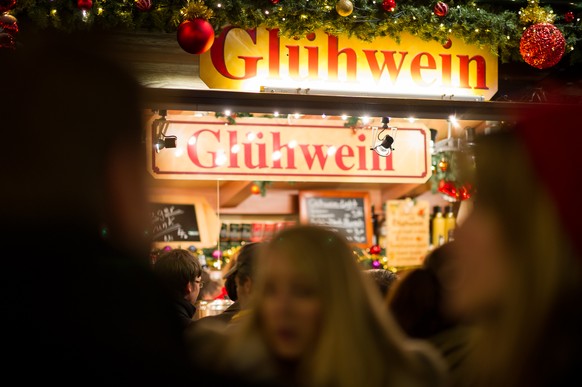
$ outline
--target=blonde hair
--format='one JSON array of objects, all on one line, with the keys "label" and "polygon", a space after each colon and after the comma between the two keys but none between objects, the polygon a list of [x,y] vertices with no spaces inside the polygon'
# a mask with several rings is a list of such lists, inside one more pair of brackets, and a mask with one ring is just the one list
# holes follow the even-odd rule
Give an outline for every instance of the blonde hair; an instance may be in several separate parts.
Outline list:
[{"label": "blonde hair", "polygon": [[[301,385],[312,386],[376,386],[387,385],[392,382],[406,386],[439,385],[441,366],[434,352],[418,343],[406,339],[383,305],[382,298],[371,279],[364,277],[363,271],[357,264],[351,247],[342,236],[328,229],[312,225],[301,225],[283,230],[272,239],[260,253],[253,293],[254,297],[252,311],[248,319],[242,323],[234,338],[230,342],[230,353],[240,359],[241,354],[245,353],[245,363],[238,366],[248,370],[259,364],[263,365],[269,356],[261,335],[260,309],[265,290],[265,269],[269,261],[278,257],[278,253],[284,253],[301,274],[314,283],[322,303],[322,329],[311,356],[302,360],[300,365]],[[251,346],[257,351],[254,363],[249,353]],[[414,357],[412,353],[424,354],[425,358]],[[230,364],[239,360],[230,359]]]},{"label": "blonde hair", "polygon": [[531,167],[524,147],[511,132],[500,132],[481,138],[477,150],[477,195],[475,208],[480,207],[495,216],[501,229],[510,258],[506,264],[509,268],[511,281],[499,308],[480,322],[474,341],[474,348],[465,377],[475,385],[490,386],[525,386],[548,385],[552,383],[551,363],[560,352],[567,358],[579,343],[573,345],[568,343],[572,338],[581,336],[577,325],[574,332],[568,331],[568,318],[579,306],[582,283],[580,256],[576,254],[560,223],[554,203]]}]

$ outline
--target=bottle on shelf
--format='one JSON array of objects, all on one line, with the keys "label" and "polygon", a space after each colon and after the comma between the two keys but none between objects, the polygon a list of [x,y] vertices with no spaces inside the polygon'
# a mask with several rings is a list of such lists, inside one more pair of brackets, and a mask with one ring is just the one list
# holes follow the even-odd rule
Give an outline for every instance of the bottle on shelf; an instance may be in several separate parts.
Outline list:
[{"label": "bottle on shelf", "polygon": [[446,242],[453,241],[454,239],[454,233],[456,225],[456,218],[451,205],[449,205],[445,207],[445,240]]},{"label": "bottle on shelf", "polygon": [[445,219],[443,215],[442,207],[438,206],[434,206],[434,212],[432,222],[432,247],[434,248],[439,246],[445,243],[446,239]]}]

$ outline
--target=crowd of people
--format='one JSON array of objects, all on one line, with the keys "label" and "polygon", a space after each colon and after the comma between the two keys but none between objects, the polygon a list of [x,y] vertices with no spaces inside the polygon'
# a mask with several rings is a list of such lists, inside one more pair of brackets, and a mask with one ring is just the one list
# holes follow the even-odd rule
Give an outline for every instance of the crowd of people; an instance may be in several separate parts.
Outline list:
[{"label": "crowd of people", "polygon": [[581,132],[569,106],[553,104],[521,116],[511,125],[475,140],[475,204],[471,213],[457,229],[454,242],[430,253],[422,267],[390,282],[386,294],[374,277],[356,264],[351,246],[343,236],[322,226],[298,225],[281,231],[269,241],[247,245],[226,277],[228,294],[236,301],[236,308],[224,318],[202,324],[192,318],[202,282],[202,269],[191,251],[176,249],[162,255],[153,266],[148,258],[151,242],[144,226],[148,223],[148,190],[145,178],[141,88],[123,67],[103,54],[102,42],[87,34],[51,36],[47,34],[0,58],[2,69],[0,119],[8,143],[3,148],[2,230],[5,256],[3,273],[5,378],[23,386],[37,384],[120,386],[163,386],[210,385],[326,387],[361,386],[548,387],[581,385],[582,327],[582,239],[577,234],[577,221],[582,215],[582,203],[576,199],[581,166],[573,159]]}]

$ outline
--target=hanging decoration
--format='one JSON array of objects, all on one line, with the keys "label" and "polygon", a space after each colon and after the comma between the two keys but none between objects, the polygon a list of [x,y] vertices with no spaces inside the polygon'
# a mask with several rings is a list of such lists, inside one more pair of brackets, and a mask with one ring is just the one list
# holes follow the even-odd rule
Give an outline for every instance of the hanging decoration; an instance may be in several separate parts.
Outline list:
[{"label": "hanging decoration", "polygon": [[215,36],[214,27],[207,21],[213,16],[213,11],[206,6],[202,0],[189,3],[183,10],[184,19],[179,25],[177,31],[177,40],[181,48],[185,51],[191,54],[201,54],[209,50],[214,41]]},{"label": "hanging decoration", "polygon": [[257,195],[261,193],[261,188],[255,183],[254,182],[251,186],[251,192],[253,195]]},{"label": "hanging decoration", "polygon": [[439,17],[444,17],[448,14],[449,10],[449,8],[447,4],[441,1],[440,1],[436,3],[433,9],[434,14]]},{"label": "hanging decoration", "polygon": [[549,68],[557,64],[562,58],[565,52],[566,42],[560,30],[550,23],[539,23],[529,26],[524,33],[520,41],[520,52],[525,62],[534,67],[540,69],[544,69]]},{"label": "hanging decoration", "polygon": [[446,200],[453,202],[465,200],[471,197],[474,191],[471,179],[472,168],[474,167],[470,152],[465,149],[459,148],[457,149],[449,149],[441,151],[436,151],[432,156],[432,165],[431,188],[433,193],[441,192]]},{"label": "hanging decoration", "polygon": [[77,0],[77,8],[78,8],[83,11],[85,11],[90,10],[93,6],[93,1],[91,0]]},{"label": "hanging decoration", "polygon": [[257,195],[255,194],[259,194],[263,197],[265,197],[267,192],[267,186],[271,185],[273,183],[269,181],[254,181],[251,187],[251,193]]},{"label": "hanging decoration", "polygon": [[13,36],[18,33],[19,29],[18,28],[17,20],[14,16],[7,14],[5,14],[0,16],[0,31],[7,33]]},{"label": "hanging decoration", "polygon": [[11,34],[3,32],[0,32],[0,49],[10,49],[12,50],[16,48],[16,43],[14,38]]},{"label": "hanging decoration", "polygon": [[14,50],[16,47],[16,43],[15,36],[19,31],[16,17],[12,15],[7,13],[13,9],[16,5],[16,0],[0,0],[0,50],[6,49],[10,50]]},{"label": "hanging decoration", "polygon": [[565,53],[566,41],[561,31],[553,23],[556,16],[552,10],[540,7],[537,0],[529,0],[528,6],[519,11],[520,20],[524,25],[529,25],[524,31],[520,40],[520,53],[524,61],[535,68],[542,69],[549,68],[557,64]]},{"label": "hanging decoration", "polygon": [[138,11],[143,12],[150,12],[153,6],[152,0],[136,0],[135,2],[135,6]]},{"label": "hanging decoration", "polygon": [[[16,0],[0,0],[0,14],[8,11],[20,21],[40,28],[54,28],[67,31],[84,30],[91,28],[175,33],[182,22],[196,18],[210,22],[216,35],[227,25],[244,29],[251,29],[261,26],[279,30],[280,36],[302,38],[313,31],[320,30],[333,34],[340,34],[368,42],[380,37],[389,37],[397,41],[404,33],[412,34],[426,41],[434,41],[445,44],[449,38],[462,40],[468,44],[489,48],[492,53],[499,56],[501,63],[523,61],[520,50],[520,40],[525,28],[536,22],[526,20],[545,14],[554,16],[550,6],[555,1],[545,2],[545,8],[536,6],[538,0],[530,0],[527,7],[520,13],[512,10],[517,4],[504,2],[460,0],[453,3],[441,1],[435,13],[436,0],[419,2],[391,0],[356,2],[352,0],[337,0],[333,3],[299,0],[260,0],[237,0],[236,4],[229,0],[190,0],[188,4],[200,8],[205,7],[212,15],[187,15],[186,1],[162,0],[92,1],[93,7],[84,6],[86,17],[81,18],[72,10],[79,2],[35,0],[21,1],[16,7]],[[561,5],[561,16],[552,22],[563,34],[570,65],[579,65],[582,61],[582,24],[577,16],[582,10],[582,4],[576,1]],[[194,39],[202,43],[211,37],[209,25],[205,25],[202,34],[194,37],[192,33],[182,32],[179,39],[187,47],[191,47],[187,43]],[[392,1],[397,6],[389,17],[385,8],[392,9]],[[198,52],[200,47],[194,47],[191,51]],[[337,3],[337,13],[333,8]]]},{"label": "hanging decoration", "polygon": [[339,15],[343,17],[346,17],[352,14],[353,10],[353,3],[349,0],[339,0],[336,4],[336,10]]},{"label": "hanging decoration", "polygon": [[383,10],[387,12],[394,12],[394,11],[396,7],[396,1],[394,0],[383,0],[382,5]]}]

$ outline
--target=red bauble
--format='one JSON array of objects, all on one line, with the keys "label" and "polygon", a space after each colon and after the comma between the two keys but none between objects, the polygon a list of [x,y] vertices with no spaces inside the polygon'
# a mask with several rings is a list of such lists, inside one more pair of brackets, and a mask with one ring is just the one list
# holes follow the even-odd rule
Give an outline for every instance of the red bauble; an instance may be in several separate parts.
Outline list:
[{"label": "red bauble", "polygon": [[9,33],[14,35],[14,34],[18,33],[18,29],[17,20],[14,16],[7,14],[3,15],[0,15],[0,31],[3,30],[3,32]]},{"label": "red bauble", "polygon": [[183,21],[179,26],[177,32],[177,39],[181,48],[187,52],[193,54],[201,54],[207,51],[213,44],[215,36],[213,27],[207,20],[199,18]]},{"label": "red bauble", "polygon": [[437,2],[433,9],[435,15],[439,16],[440,17],[444,17],[448,14],[449,8],[447,4],[441,1],[440,1],[438,2]]},{"label": "red bauble", "polygon": [[151,10],[153,3],[152,5],[152,0],[136,0],[135,2],[135,6],[138,11],[143,12],[147,12]]},{"label": "red bauble", "polygon": [[15,49],[16,46],[14,37],[10,34],[9,33],[1,32],[0,35],[0,49]]},{"label": "red bauble", "polygon": [[381,247],[378,245],[372,245],[369,250],[370,254],[376,255],[381,253]]},{"label": "red bauble", "polygon": [[530,26],[524,32],[520,41],[520,53],[525,62],[534,67],[540,69],[545,69],[556,65],[561,59],[565,51],[566,42],[560,30],[552,24],[548,23],[539,23]]},{"label": "red bauble", "polygon": [[454,183],[450,181],[441,180],[439,183],[438,191],[452,198],[457,199],[458,197],[458,192],[456,187]]},{"label": "red bauble", "polygon": [[270,0],[271,4],[275,4],[274,5],[278,4],[280,0]]},{"label": "red bauble", "polygon": [[564,18],[565,22],[569,23],[573,22],[575,17],[573,12],[571,11],[569,11],[565,13]]},{"label": "red bauble", "polygon": [[395,10],[396,6],[396,1],[394,0],[383,0],[382,4],[382,8],[387,12],[392,12]]},{"label": "red bauble", "polygon": [[452,44],[452,43],[451,39],[448,39],[447,42],[446,41],[443,45],[442,44],[443,48],[447,49],[451,48]]},{"label": "red bauble", "polygon": [[82,10],[88,10],[92,8],[93,6],[93,1],[91,0],[77,0],[77,7]]},{"label": "red bauble", "polygon": [[0,0],[0,14],[5,12],[9,11],[14,8],[16,4],[16,0]]}]

